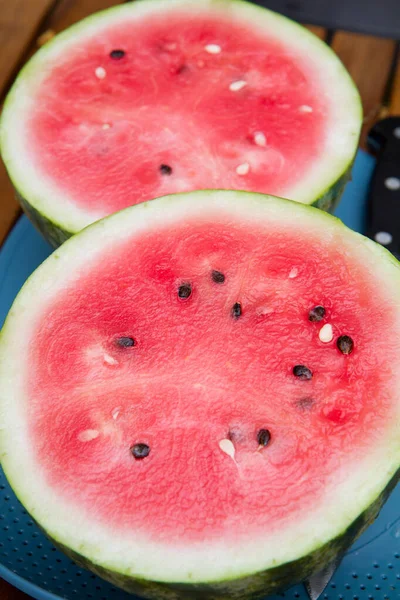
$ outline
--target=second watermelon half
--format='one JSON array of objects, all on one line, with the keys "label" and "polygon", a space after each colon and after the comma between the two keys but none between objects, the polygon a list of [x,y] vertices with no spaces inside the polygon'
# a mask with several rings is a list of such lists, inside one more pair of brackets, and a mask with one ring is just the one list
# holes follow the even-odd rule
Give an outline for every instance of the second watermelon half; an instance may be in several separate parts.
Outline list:
[{"label": "second watermelon half", "polygon": [[250,3],[234,0],[141,0],[98,13],[65,31],[39,51],[21,72],[6,101],[1,125],[1,144],[4,161],[24,208],[47,238],[55,245],[94,221],[130,205],[171,193],[209,188],[232,189],[265,192],[330,209],[346,183],[357,146],[362,116],[359,95],[349,75],[334,53],[312,33],[284,17]]}]

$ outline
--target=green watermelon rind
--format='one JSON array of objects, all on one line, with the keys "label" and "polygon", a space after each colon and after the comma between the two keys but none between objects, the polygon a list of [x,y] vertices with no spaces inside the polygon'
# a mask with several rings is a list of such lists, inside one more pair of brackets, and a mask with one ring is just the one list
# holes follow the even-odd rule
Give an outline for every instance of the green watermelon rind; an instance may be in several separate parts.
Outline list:
[{"label": "green watermelon rind", "polygon": [[[58,247],[77,232],[68,231],[56,223],[52,222],[49,218],[42,214],[31,204],[21,196],[17,189],[16,195],[25,213],[36,228],[54,248]],[[333,213],[340,200],[346,185],[351,177],[351,167],[347,172],[319,198],[311,205],[329,213]]]},{"label": "green watermelon rind", "polygon": [[[338,200],[350,175],[351,167],[356,153],[362,119],[362,107],[360,97],[355,84],[339,59],[327,45],[303,27],[284,17],[265,8],[240,0],[196,0],[193,4],[182,0],[137,0],[136,2],[110,8],[90,16],[59,34],[39,50],[22,69],[6,98],[0,123],[0,147],[5,165],[24,210],[45,237],[55,246],[102,216],[97,214],[85,213],[84,209],[79,209],[54,186],[43,188],[44,184],[34,181],[34,168],[23,162],[18,151],[15,130],[18,126],[18,108],[24,110],[24,98],[29,94],[31,86],[36,89],[45,74],[42,64],[65,48],[78,37],[88,31],[93,32],[110,23],[132,14],[138,15],[158,9],[166,11],[177,6],[183,6],[187,10],[203,6],[235,11],[260,26],[266,17],[266,29],[272,19],[274,31],[290,32],[292,39],[299,40],[298,45],[307,44],[307,49],[315,55],[319,55],[330,72],[336,89],[343,91],[342,103],[346,105],[346,147],[327,161],[318,171],[286,195],[300,202],[330,211]],[[59,203],[53,202],[56,197]]]},{"label": "green watermelon rind", "polygon": [[359,537],[378,517],[381,509],[392,491],[400,480],[400,467],[382,493],[349,527],[333,540],[314,550],[311,554],[298,560],[283,564],[271,569],[238,579],[229,579],[220,582],[200,583],[202,584],[152,582],[127,575],[120,574],[96,564],[52,538],[54,544],[75,562],[83,568],[87,569],[116,586],[121,588],[130,593],[156,600],[182,600],[182,598],[226,600],[245,600],[256,599],[282,592],[297,583],[302,582],[313,574],[317,573],[328,564],[341,558]]},{"label": "green watermelon rind", "polygon": [[[357,473],[368,473],[368,479],[354,485],[359,495],[358,501],[345,507],[336,499],[334,505],[335,525],[327,518],[329,535],[315,533],[298,538],[296,549],[287,548],[287,560],[269,560],[267,569],[243,570],[232,564],[217,577],[196,577],[190,572],[179,571],[179,578],[150,576],[146,577],[135,565],[117,568],[114,557],[109,554],[106,560],[99,546],[77,541],[67,528],[60,534],[61,509],[54,508],[54,517],[52,525],[46,512],[41,514],[41,504],[33,505],[26,478],[19,465],[21,450],[15,451],[15,431],[8,430],[15,420],[12,413],[15,400],[3,387],[0,391],[0,415],[4,424],[8,418],[8,426],[0,430],[0,458],[4,471],[16,494],[39,525],[58,547],[81,565],[120,587],[158,600],[177,600],[183,598],[206,598],[210,600],[251,599],[286,588],[317,572],[335,558],[342,555],[365,529],[374,521],[386,499],[400,478],[400,410],[396,410],[385,434],[383,446],[372,450],[378,456],[374,463],[357,463]],[[313,225],[346,247],[350,243],[356,257],[366,259],[372,271],[392,301],[400,287],[400,264],[388,251],[381,246],[348,229],[340,220],[312,207],[253,193],[208,190],[166,197],[131,207],[97,222],[68,241],[41,265],[25,284],[15,301],[1,333],[0,346],[0,370],[6,368],[2,375],[9,376],[8,363],[14,333],[25,313],[30,315],[35,294],[42,293],[51,278],[53,293],[57,288],[57,279],[65,278],[65,266],[74,257],[73,263],[86,260],[88,248],[99,246],[91,242],[97,238],[103,243],[118,234],[118,240],[123,239],[127,231],[156,226],[167,221],[170,214],[192,215],[205,210],[224,210],[237,216],[250,213],[256,222],[267,212],[275,218],[282,218],[298,227],[304,215],[306,224],[313,220]],[[349,498],[349,491],[346,487],[340,498]],[[293,559],[293,549],[298,555]]]}]

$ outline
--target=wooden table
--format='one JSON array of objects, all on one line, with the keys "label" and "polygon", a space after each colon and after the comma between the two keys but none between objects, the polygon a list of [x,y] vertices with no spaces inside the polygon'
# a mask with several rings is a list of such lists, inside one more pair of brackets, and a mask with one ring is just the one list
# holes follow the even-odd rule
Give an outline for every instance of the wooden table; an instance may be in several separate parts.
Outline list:
[{"label": "wooden table", "polygon": [[[0,92],[2,101],[11,82],[21,66],[38,47],[42,45],[55,34],[75,22],[96,11],[122,3],[122,0],[0,0],[0,38],[1,42],[0,65]],[[363,102],[365,119],[361,141],[361,146],[365,145],[366,133],[375,120],[390,115],[400,115],[400,59],[396,41],[341,31],[329,31],[320,27],[309,26],[310,30],[330,44],[349,70],[360,90]],[[21,213],[3,164],[0,162],[0,187],[1,191],[0,214],[0,245]],[[29,600],[27,596],[0,579],[0,600]]]}]

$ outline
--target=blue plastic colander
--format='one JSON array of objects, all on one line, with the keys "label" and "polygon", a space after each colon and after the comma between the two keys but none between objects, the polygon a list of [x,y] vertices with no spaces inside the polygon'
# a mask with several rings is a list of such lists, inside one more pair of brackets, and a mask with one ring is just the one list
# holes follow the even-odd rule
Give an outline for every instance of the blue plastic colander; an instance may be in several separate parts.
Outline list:
[{"label": "blue plastic colander", "polygon": [[[78,567],[56,549],[37,528],[13,493],[0,468],[0,576],[15,586],[38,600],[132,600],[133,597],[113,587],[96,576]],[[383,509],[378,519],[351,548],[322,596],[326,600],[400,600],[400,486],[398,486]],[[30,273],[50,254],[51,250],[26,219],[22,217],[12,231],[0,253],[0,323],[2,323],[15,296]],[[351,227],[363,232],[366,194],[373,167],[373,158],[360,151],[356,161],[352,181],[336,214]],[[277,600],[281,598],[308,600],[308,596],[302,586],[297,586],[284,593],[269,600]]]}]

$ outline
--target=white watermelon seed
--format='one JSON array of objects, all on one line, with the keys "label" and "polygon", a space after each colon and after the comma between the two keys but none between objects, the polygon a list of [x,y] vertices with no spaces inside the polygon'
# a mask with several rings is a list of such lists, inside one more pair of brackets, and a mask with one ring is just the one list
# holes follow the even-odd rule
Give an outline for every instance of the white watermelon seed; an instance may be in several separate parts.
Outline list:
[{"label": "white watermelon seed", "polygon": [[108,123],[104,123],[102,126],[103,131],[104,130],[106,130],[110,129],[111,125]]},{"label": "white watermelon seed", "polygon": [[95,74],[98,79],[104,79],[106,76],[106,70],[102,67],[97,67],[95,70]]},{"label": "white watermelon seed", "polygon": [[307,105],[303,105],[299,107],[299,112],[306,113],[311,113],[313,112],[313,108],[311,106]]},{"label": "white watermelon seed", "polygon": [[249,173],[250,169],[250,164],[246,162],[241,164],[236,168],[236,173],[241,176],[246,175]]},{"label": "white watermelon seed", "polygon": [[234,445],[232,441],[226,438],[224,439],[223,439],[219,442],[219,446],[222,451],[233,459],[234,459],[235,455],[235,449]]},{"label": "white watermelon seed", "polygon": [[297,267],[293,267],[290,272],[288,277],[291,279],[296,278],[298,275],[298,269]]},{"label": "white watermelon seed", "polygon": [[210,54],[214,54],[215,55],[220,53],[221,51],[221,46],[220,46],[217,44],[209,44],[205,46],[204,50]]},{"label": "white watermelon seed", "polygon": [[99,435],[99,431],[94,429],[88,429],[79,433],[78,438],[79,440],[83,442],[87,442],[96,439]]},{"label": "white watermelon seed", "polygon": [[112,413],[112,417],[115,421],[117,419],[120,413],[120,408],[117,408],[113,409]]},{"label": "white watermelon seed", "polygon": [[254,135],[254,140],[255,144],[259,146],[264,147],[266,146],[266,137],[264,133],[262,132],[256,132]]},{"label": "white watermelon seed", "polygon": [[331,324],[327,323],[320,329],[319,334],[319,338],[321,342],[328,343],[332,341],[333,337],[333,329]]},{"label": "white watermelon seed", "polygon": [[247,84],[247,82],[243,80],[239,80],[231,83],[229,87],[230,91],[237,92],[235,91],[239,91],[244,88]]},{"label": "white watermelon seed", "polygon": [[105,353],[103,356],[103,359],[105,363],[110,365],[114,365],[118,364],[118,361],[114,358],[108,354]]}]

